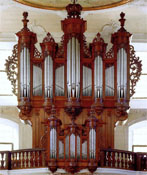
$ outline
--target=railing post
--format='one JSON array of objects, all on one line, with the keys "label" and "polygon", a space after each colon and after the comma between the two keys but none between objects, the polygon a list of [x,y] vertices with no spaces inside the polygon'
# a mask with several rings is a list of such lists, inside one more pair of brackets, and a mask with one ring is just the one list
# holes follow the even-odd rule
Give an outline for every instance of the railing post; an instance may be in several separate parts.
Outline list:
[{"label": "railing post", "polygon": [[12,152],[8,151],[7,158],[7,162],[8,170],[11,170],[11,153]]},{"label": "railing post", "polygon": [[136,156],[135,161],[135,168],[136,166],[135,170],[137,171],[141,171],[141,155],[138,153],[136,153],[135,158]]},{"label": "railing post", "polygon": [[100,155],[100,167],[104,167],[106,163],[105,162],[106,158],[105,157],[105,151],[103,150],[101,150]]}]

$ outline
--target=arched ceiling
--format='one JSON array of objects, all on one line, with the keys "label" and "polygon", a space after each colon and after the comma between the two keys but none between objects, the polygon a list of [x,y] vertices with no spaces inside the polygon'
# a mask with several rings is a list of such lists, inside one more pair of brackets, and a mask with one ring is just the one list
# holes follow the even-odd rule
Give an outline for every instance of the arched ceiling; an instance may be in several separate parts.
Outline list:
[{"label": "arched ceiling", "polygon": [[[96,10],[110,8],[122,5],[127,3],[133,0],[78,0],[78,2],[83,8],[83,10]],[[26,5],[30,6],[44,9],[57,10],[61,10],[65,9],[65,8],[70,2],[70,0],[15,0],[13,1],[19,2]],[[71,0],[72,2],[77,0]]]}]

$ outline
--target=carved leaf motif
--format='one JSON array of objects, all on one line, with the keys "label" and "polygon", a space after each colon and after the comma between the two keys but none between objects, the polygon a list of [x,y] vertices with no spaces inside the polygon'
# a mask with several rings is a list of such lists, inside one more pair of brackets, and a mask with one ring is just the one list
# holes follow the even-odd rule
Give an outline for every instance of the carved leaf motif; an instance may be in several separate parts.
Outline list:
[{"label": "carved leaf motif", "polygon": [[64,36],[63,34],[61,41],[61,43],[58,49],[56,57],[59,58],[64,58]]},{"label": "carved leaf motif", "polygon": [[104,43],[103,37],[102,39],[100,33],[97,33],[96,37],[93,39],[93,42],[99,42]]},{"label": "carved leaf motif", "polygon": [[35,58],[41,58],[42,55],[41,54],[38,50],[39,49],[35,48],[34,55]]},{"label": "carved leaf motif", "polygon": [[143,61],[139,60],[139,57],[136,57],[134,49],[134,47],[130,45],[130,97],[133,96],[134,92],[135,94],[135,88],[136,84],[140,78],[142,69],[142,65],[141,62]]},{"label": "carved leaf motif", "polygon": [[110,59],[114,58],[114,54],[113,47],[106,53],[106,59]]},{"label": "carved leaf motif", "polygon": [[48,42],[50,42],[55,43],[54,39],[49,32],[48,32],[46,37],[43,39],[43,43]]},{"label": "carved leaf motif", "polygon": [[84,45],[83,43],[84,47],[83,45],[84,57],[86,58],[90,58],[91,57],[91,53],[90,50],[87,45],[86,38],[83,34],[83,41]]},{"label": "carved leaf motif", "polygon": [[13,48],[12,52],[12,56],[9,56],[7,60],[6,59],[5,67],[7,74],[8,80],[10,80],[12,85],[12,91],[17,97],[18,93],[18,45],[15,45]]}]

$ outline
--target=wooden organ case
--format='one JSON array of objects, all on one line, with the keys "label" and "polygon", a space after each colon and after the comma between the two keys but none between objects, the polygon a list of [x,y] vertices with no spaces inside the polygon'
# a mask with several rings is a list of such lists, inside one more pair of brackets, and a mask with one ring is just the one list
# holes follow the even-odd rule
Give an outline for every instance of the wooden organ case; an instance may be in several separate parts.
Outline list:
[{"label": "wooden organ case", "polygon": [[92,172],[96,170],[100,158],[99,151],[102,148],[114,148],[114,130],[116,122],[124,120],[128,117],[127,111],[129,108],[129,103],[130,97],[135,93],[134,88],[138,80],[141,73],[141,61],[135,57],[133,46],[130,46],[129,41],[131,34],[126,31],[124,27],[125,20],[124,13],[119,14],[121,17],[120,22],[121,26],[119,30],[111,36],[111,41],[113,45],[109,52],[106,52],[107,45],[98,33],[88,47],[84,34],[86,30],[86,22],[80,16],[82,9],[81,5],[74,3],[68,5],[66,8],[68,15],[66,19],[61,21],[62,29],[64,33],[60,45],[56,43],[49,32],[41,44],[42,54],[36,49],[35,44],[37,41],[36,34],[30,31],[27,26],[28,21],[27,16],[27,12],[23,13],[24,19],[22,20],[24,25],[21,31],[17,33],[18,39],[18,43],[14,48],[17,53],[18,63],[18,107],[20,110],[20,118],[30,122],[32,126],[33,138],[33,148],[41,147],[46,149],[46,161],[49,168],[53,172],[59,168],[63,168],[72,173],[79,171],[81,169],[87,168]]}]

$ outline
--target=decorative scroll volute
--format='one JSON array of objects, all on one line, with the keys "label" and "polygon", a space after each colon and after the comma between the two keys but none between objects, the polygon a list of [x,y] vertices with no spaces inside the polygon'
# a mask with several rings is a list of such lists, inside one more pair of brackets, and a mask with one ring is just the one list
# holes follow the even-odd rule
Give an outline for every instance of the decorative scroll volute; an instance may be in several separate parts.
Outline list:
[{"label": "decorative scroll volute", "polygon": [[139,60],[139,57],[136,57],[134,49],[134,47],[130,45],[130,97],[133,96],[134,92],[135,94],[135,88],[136,84],[140,78],[142,70],[142,66],[141,62],[143,61]]},{"label": "decorative scroll volute", "polygon": [[8,80],[12,81],[11,82],[12,87],[12,91],[17,97],[18,93],[18,45],[15,45],[13,48],[12,52],[12,56],[9,56],[7,60],[6,59],[5,67],[7,74]]}]

